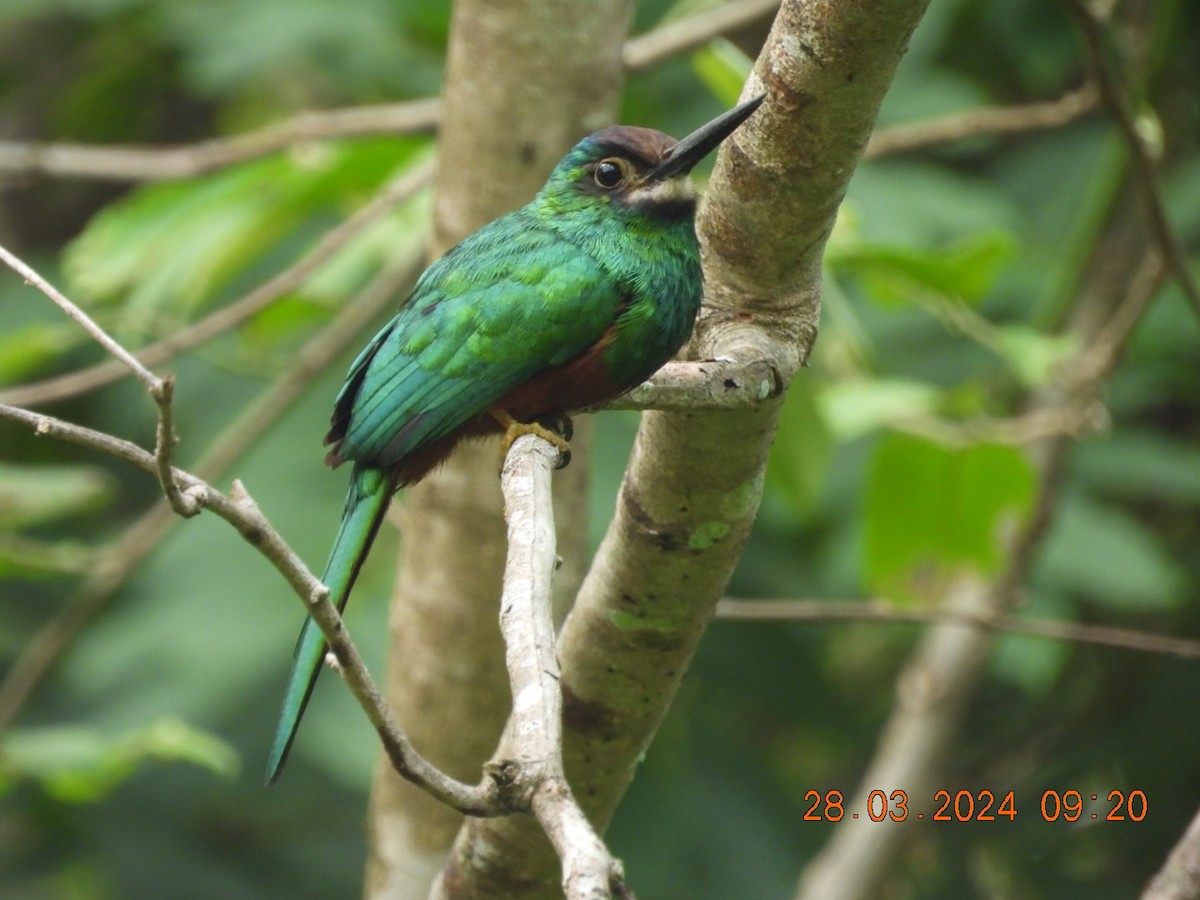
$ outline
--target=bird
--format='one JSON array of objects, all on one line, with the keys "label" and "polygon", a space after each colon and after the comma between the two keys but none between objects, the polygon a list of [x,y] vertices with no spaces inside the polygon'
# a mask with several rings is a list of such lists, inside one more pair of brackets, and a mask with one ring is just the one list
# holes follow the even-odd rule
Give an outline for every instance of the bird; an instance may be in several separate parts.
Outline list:
[{"label": "bird", "polygon": [[[428,266],[395,316],[354,360],[333,406],[326,464],[353,463],[343,514],[322,578],[337,609],[342,610],[394,493],[417,482],[448,457],[462,440],[503,432],[505,450],[519,435],[534,432],[564,451],[567,443],[552,427],[569,413],[610,400],[643,382],[676,354],[690,336],[703,295],[700,250],[694,227],[696,200],[688,172],[754,113],[765,97],[760,95],[725,112],[680,141],[649,127],[611,126],[585,137],[565,155],[531,203],[478,229]],[[308,617],[300,632],[268,761],[266,783],[272,785],[280,778],[327,649],[321,629]]]}]

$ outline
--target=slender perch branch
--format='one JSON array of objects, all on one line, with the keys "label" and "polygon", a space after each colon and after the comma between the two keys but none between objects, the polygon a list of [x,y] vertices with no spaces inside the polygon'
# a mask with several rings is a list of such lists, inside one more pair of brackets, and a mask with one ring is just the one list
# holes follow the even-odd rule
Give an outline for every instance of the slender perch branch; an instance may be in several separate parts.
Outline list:
[{"label": "slender perch branch", "polygon": [[508,546],[500,618],[513,699],[512,713],[496,757],[499,768],[515,767],[521,780],[527,779],[531,810],[542,826],[562,862],[562,885],[568,900],[601,900],[625,892],[623,872],[582,812],[564,775],[562,748],[562,696],[551,605],[551,584],[556,562],[551,473],[559,454],[549,443],[530,435],[516,440],[500,475],[508,530]]}]

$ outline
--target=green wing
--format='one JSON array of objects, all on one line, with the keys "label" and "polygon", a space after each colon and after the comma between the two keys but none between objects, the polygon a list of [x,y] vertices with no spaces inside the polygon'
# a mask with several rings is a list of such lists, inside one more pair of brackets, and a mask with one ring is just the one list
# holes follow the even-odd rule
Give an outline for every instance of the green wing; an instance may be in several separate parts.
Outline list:
[{"label": "green wing", "polygon": [[450,251],[425,272],[408,302],[354,362],[336,403],[330,439],[337,442],[337,457],[389,466],[433,440],[445,436],[540,371],[574,358],[600,339],[619,314],[621,299],[619,288],[599,266],[578,247],[545,230],[523,209],[487,226]]}]

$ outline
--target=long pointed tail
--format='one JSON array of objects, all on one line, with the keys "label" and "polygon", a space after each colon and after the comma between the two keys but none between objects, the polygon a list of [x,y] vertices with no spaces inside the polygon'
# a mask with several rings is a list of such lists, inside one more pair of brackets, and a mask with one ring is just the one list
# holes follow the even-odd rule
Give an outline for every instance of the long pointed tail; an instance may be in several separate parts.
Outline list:
[{"label": "long pointed tail", "polygon": [[[341,611],[387,510],[393,490],[392,482],[381,469],[355,464],[341,522],[322,579],[331,591],[331,599]],[[266,785],[274,784],[281,774],[305,709],[314,687],[327,649],[323,634],[311,618],[306,618],[299,636],[287,684],[281,713],[268,761]]]}]

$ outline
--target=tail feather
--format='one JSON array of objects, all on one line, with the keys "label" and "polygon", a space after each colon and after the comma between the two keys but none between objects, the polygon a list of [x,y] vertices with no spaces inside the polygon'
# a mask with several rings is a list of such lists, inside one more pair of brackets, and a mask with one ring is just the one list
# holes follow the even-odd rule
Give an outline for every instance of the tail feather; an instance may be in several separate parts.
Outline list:
[{"label": "tail feather", "polygon": [[[342,519],[322,579],[331,592],[331,600],[342,610],[388,507],[393,490],[392,482],[381,469],[356,464],[352,474]],[[274,784],[280,776],[304,712],[318,677],[327,648],[323,634],[310,617],[305,619],[298,639],[280,716],[268,761],[266,785]]]}]

